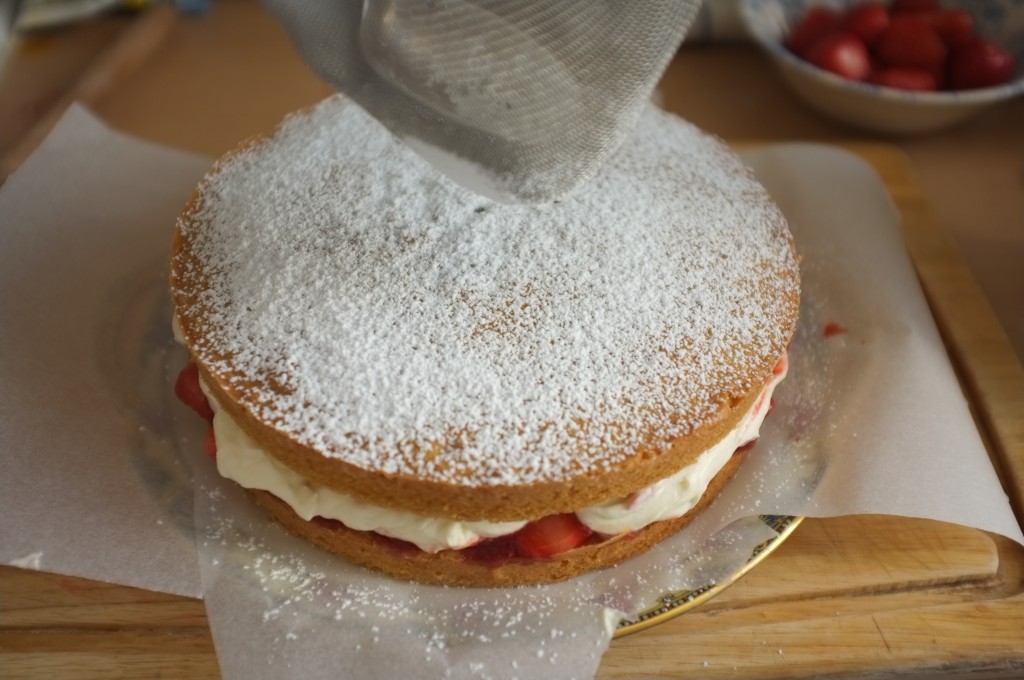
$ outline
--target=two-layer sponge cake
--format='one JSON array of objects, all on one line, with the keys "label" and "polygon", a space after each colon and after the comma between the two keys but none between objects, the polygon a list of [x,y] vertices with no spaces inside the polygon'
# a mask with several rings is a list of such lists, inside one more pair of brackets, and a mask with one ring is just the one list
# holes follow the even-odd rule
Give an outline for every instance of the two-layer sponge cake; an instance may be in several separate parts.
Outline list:
[{"label": "two-layer sponge cake", "polygon": [[678,530],[718,491],[739,464],[770,406],[772,389],[785,373],[786,349],[797,319],[799,290],[798,264],[784,218],[748,170],[720,143],[671,115],[653,110],[644,113],[635,132],[591,181],[564,201],[536,206],[494,204],[448,181],[354,105],[336,96],[285,121],[273,135],[244,145],[218,163],[202,183],[178,223],[173,245],[171,282],[179,337],[194,360],[178,380],[178,395],[213,419],[209,446],[221,474],[249,490],[252,498],[288,529],[354,561],[408,579],[448,584],[503,585],[557,580],[620,562]]}]

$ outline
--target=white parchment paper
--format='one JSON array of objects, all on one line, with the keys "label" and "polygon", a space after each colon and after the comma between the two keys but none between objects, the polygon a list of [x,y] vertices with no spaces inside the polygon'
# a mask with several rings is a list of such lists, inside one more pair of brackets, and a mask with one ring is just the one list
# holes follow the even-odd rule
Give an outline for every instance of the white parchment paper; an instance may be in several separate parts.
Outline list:
[{"label": "white parchment paper", "polygon": [[0,563],[29,557],[41,569],[192,596],[201,594],[194,547],[189,471],[175,450],[181,444],[171,428],[188,415],[166,391],[162,337],[154,339],[155,321],[168,318],[166,254],[174,218],[210,161],[113,134],[81,108],[73,108],[31,157],[0,187],[0,454],[4,463],[0,483]]},{"label": "white parchment paper", "polygon": [[[619,616],[648,607],[660,594],[704,585],[734,571],[771,532],[754,514],[829,515],[860,513],[898,514],[954,522],[999,533],[1024,543],[966,406],[900,240],[898,218],[877,175],[858,158],[825,146],[774,146],[744,154],[790,219],[803,260],[804,300],[789,376],[777,393],[777,405],[748,461],[714,506],[685,531],[628,564],[566,583],[534,588],[470,590],[412,585],[369,573],[314,549],[268,523],[234,486],[221,480],[201,452],[202,424],[174,399],[170,385],[185,356],[170,338],[165,259],[175,216],[210,161],[157,147],[111,131],[75,107],[28,162],[0,190],[0,329],[0,562],[205,598],[224,678],[401,677],[592,678]],[[826,338],[827,323],[840,324],[846,332]]]}]

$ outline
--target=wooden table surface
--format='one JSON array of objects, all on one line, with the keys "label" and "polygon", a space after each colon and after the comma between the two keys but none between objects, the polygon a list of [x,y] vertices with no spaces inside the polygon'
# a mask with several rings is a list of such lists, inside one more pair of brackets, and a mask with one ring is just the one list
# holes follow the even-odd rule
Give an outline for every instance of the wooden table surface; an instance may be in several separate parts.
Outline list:
[{"label": "wooden table surface", "polygon": [[[613,642],[597,675],[601,678],[703,677],[769,678],[947,676],[1024,677],[1024,547],[974,529],[904,518],[869,516],[805,521],[785,544],[738,583],[698,609],[663,624]],[[670,67],[661,86],[665,107],[730,140],[826,140],[847,146],[877,167],[904,218],[906,242],[983,434],[1019,512],[1024,471],[1024,282],[1024,129],[1024,100],[1014,101],[956,130],[921,139],[879,140],[819,117],[787,94],[765,60],[748,45],[710,45],[685,48]],[[301,65],[280,31],[255,2],[221,0],[209,16],[174,21],[164,42],[114,85],[91,97],[90,107],[113,126],[162,143],[216,157],[247,136],[268,130],[287,112],[322,98],[329,90]],[[220,677],[202,602],[58,575],[0,566],[0,678]],[[8,153],[87,72],[96,55],[134,25],[131,18],[114,17],[21,43],[0,75],[0,155]]]}]

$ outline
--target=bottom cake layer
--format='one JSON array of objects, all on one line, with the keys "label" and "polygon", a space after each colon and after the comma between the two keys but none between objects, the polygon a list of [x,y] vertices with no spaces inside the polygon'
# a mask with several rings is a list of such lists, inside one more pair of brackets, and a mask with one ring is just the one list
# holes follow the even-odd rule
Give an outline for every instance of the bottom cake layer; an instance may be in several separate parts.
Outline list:
[{"label": "bottom cake layer", "polygon": [[374,532],[354,530],[337,521],[318,518],[308,521],[297,516],[290,506],[269,492],[247,489],[248,495],[276,521],[293,533],[352,562],[401,578],[425,583],[458,586],[511,586],[557,582],[589,571],[610,567],[646,551],[662,540],[683,528],[714,499],[740,466],[750,447],[743,447],[736,452],[712,480],[699,502],[682,517],[656,522],[637,531],[610,537],[597,537],[578,547],[547,559],[534,559],[517,556],[508,550],[505,538],[490,539],[468,549],[426,552],[411,544],[386,537]]}]

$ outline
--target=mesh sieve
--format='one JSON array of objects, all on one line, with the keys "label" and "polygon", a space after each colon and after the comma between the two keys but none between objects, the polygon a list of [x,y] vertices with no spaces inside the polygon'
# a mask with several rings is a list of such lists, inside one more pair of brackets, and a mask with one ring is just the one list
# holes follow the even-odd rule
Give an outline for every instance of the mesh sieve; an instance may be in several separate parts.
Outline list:
[{"label": "mesh sieve", "polygon": [[697,0],[377,0],[263,0],[289,32],[300,53],[315,72],[352,99],[456,181],[495,200],[541,202],[557,199],[591,176],[632,127],[701,4]]}]

